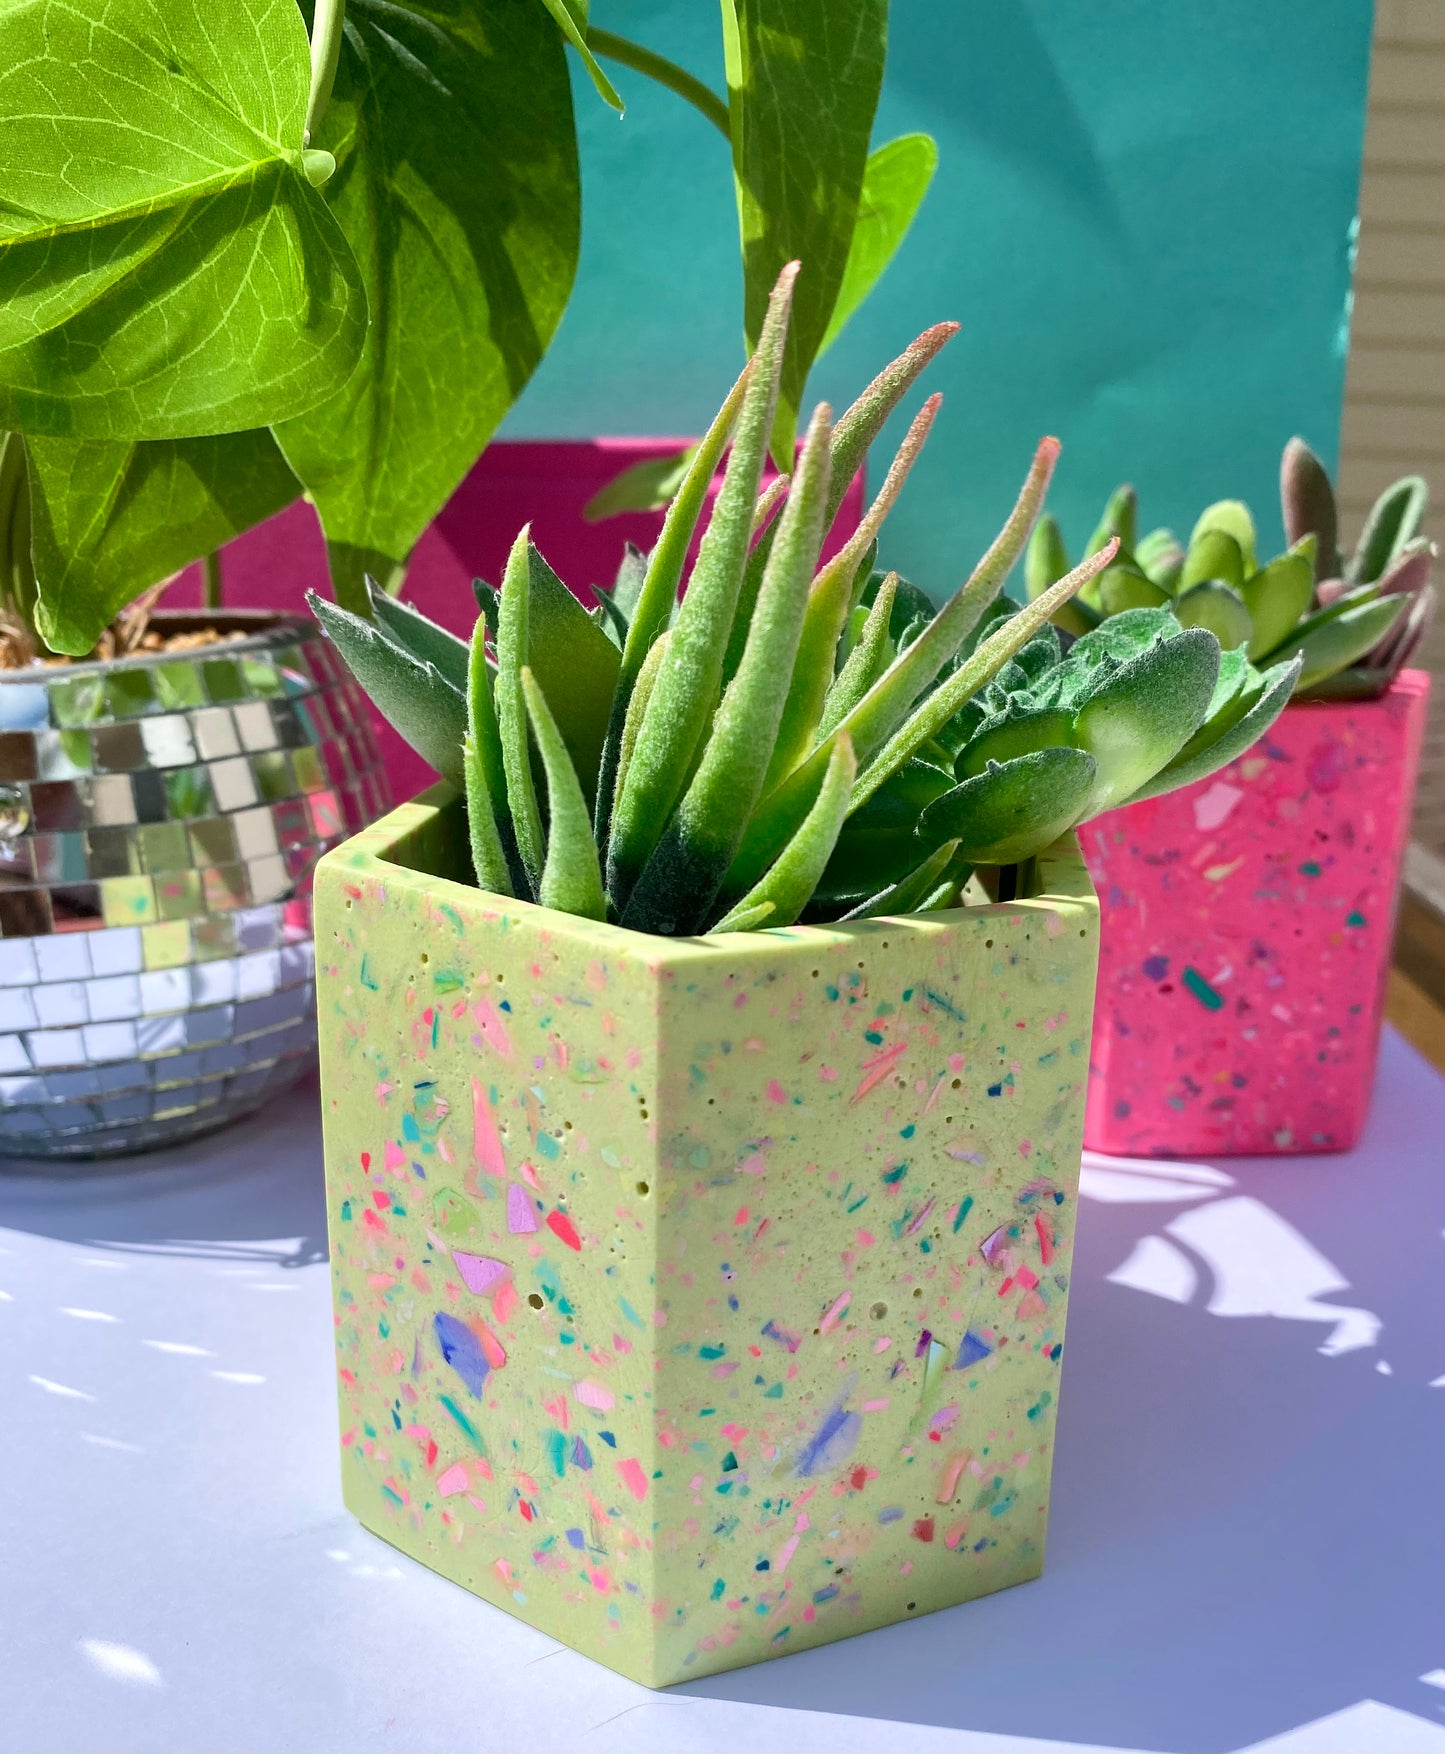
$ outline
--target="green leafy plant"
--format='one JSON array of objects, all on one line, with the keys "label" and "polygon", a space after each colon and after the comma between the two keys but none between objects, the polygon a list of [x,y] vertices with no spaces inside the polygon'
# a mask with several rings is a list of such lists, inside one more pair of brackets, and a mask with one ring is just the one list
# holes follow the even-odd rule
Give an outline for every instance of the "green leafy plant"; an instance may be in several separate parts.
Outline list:
[{"label": "green leafy plant", "polygon": [[[1295,693],[1300,699],[1371,698],[1383,692],[1418,647],[1434,611],[1435,593],[1430,576],[1436,549],[1420,532],[1427,501],[1426,483],[1418,476],[1402,478],[1380,494],[1348,562],[1339,552],[1337,502],[1325,467],[1301,438],[1287,444],[1281,462],[1281,499],[1288,551],[1266,562],[1257,560],[1255,523],[1247,505],[1237,500],[1217,501],[1201,514],[1186,546],[1164,527],[1138,538],[1135,492],[1128,485],[1115,490],[1087,549],[1092,554],[1113,538],[1120,544],[1116,559],[1055,616],[1058,626],[1079,635],[1139,609],[1167,609],[1180,625],[1211,630],[1226,653],[1238,651],[1267,670],[1298,660]],[[1026,559],[1026,587],[1032,600],[1068,570],[1068,553],[1057,524],[1045,517],[1034,531]]]},{"label": "green leafy plant", "polygon": [[[586,0],[237,0],[216,12],[127,0],[9,0],[0,14],[0,426],[26,438],[35,586],[22,611],[30,643],[84,655],[119,609],[146,588],[305,494],[320,514],[337,600],[368,614],[367,574],[396,587],[412,547],[490,438],[544,354],[570,294],[578,253],[581,201],[566,45],[579,52],[602,98],[622,107],[598,57],[628,64],[691,101],[727,135],[737,174],[749,322],[782,262],[806,245],[815,266],[790,345],[776,439],[791,452],[790,414],[813,356],[883,270],[921,199],[932,169],[932,142],[914,135],[867,153],[885,51],[886,0],[830,0],[824,29],[824,0],[725,0],[727,100],[647,48],[590,26]],[[799,112],[809,116],[809,150],[800,154],[788,129]]]},{"label": "green leafy plant", "polygon": [[[443,775],[464,791],[477,881],[488,890],[656,934],[716,932],[952,906],[975,867],[1017,867],[1094,813],[1203,777],[1244,751],[1284,707],[1301,660],[1262,676],[1241,652],[1155,608],[1117,616],[1064,652],[1049,617],[1115,560],[1116,538],[1025,606],[999,595],[1042,507],[1059,444],[1042,441],[1011,517],[965,584],[937,611],[920,590],[873,567],[879,533],[939,410],[936,395],[917,414],[860,526],[829,561],[819,561],[824,538],[873,438],[953,329],[930,329],[875,379],[838,421],[825,404],[814,410],[786,496],[759,488],[782,375],[797,265],[788,265],[775,285],[756,351],[699,447],[650,556],[627,555],[612,595],[588,610],[559,582],[522,529],[497,593],[479,587],[482,608],[469,646],[374,588],[375,623],[312,596],[312,610],[384,714]],[[724,478],[681,600],[682,568],[718,459],[730,445]]]}]

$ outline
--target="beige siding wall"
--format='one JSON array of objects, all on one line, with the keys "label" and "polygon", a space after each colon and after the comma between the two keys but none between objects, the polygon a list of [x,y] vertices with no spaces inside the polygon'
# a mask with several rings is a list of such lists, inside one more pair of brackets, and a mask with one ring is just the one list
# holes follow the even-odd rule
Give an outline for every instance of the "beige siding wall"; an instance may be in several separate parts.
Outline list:
[{"label": "beige siding wall", "polygon": [[[1376,493],[1402,473],[1421,473],[1430,483],[1429,533],[1445,554],[1445,7],[1440,0],[1378,0],[1361,200],[1361,227],[1339,481],[1344,528],[1352,541]],[[1428,639],[1426,659],[1435,681],[1415,825],[1417,841],[1437,859],[1445,854],[1445,619],[1441,613]],[[1445,587],[1445,577],[1437,566],[1436,588]]]}]

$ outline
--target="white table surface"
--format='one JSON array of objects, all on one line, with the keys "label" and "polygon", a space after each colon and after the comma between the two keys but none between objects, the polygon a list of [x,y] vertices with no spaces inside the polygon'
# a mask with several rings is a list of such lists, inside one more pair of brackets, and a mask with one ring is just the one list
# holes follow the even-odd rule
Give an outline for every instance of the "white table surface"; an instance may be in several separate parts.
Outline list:
[{"label": "white table surface", "polygon": [[339,1498],[318,1118],[307,1089],[210,1141],[96,1173],[0,1172],[0,1749],[20,1754],[540,1754],[597,1751],[829,1750],[829,1754],[1045,1754],[1147,1750],[1162,1754],[1442,1754],[1442,1082],[1409,1048],[1388,1035],[1368,1138],[1352,1155],[1180,1165],[1087,1160],[1060,1419],[1048,1567],[1041,1580],[954,1610],[656,1695],[592,1664],[407,1560],[350,1521]]}]

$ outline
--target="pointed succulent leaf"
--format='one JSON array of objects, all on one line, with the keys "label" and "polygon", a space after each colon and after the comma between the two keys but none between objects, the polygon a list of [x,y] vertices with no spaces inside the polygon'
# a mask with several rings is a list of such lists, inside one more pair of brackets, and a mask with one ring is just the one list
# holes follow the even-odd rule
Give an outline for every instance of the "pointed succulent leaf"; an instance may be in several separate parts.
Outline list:
[{"label": "pointed succulent leaf", "polygon": [[1387,567],[1375,582],[1381,595],[1398,594],[1413,594],[1427,585],[1437,554],[1435,546],[1428,538],[1418,537],[1400,546]]},{"label": "pointed succulent leaf", "polygon": [[1242,584],[1246,571],[1243,553],[1237,540],[1225,530],[1211,527],[1200,531],[1191,539],[1176,587],[1176,595],[1181,595],[1194,585],[1209,580],[1219,580],[1237,591]]},{"label": "pointed succulent leaf", "polygon": [[992,764],[1003,763],[1025,754],[1052,747],[1073,745],[1074,712],[1066,708],[1011,708],[1007,714],[986,724],[958,755],[954,770],[960,780],[980,774]]},{"label": "pointed succulent leaf", "polygon": [[1045,513],[1038,520],[1030,537],[1025,556],[1025,587],[1028,600],[1033,601],[1069,570],[1067,548],[1059,525],[1052,515]]},{"label": "pointed succulent leaf", "polygon": [[894,579],[894,601],[888,625],[888,633],[895,641],[908,623],[919,615],[930,617],[936,613],[935,606],[926,592],[893,570],[886,574],[874,571],[866,582],[860,601],[863,607],[871,609],[886,577]]},{"label": "pointed succulent leaf", "polygon": [[898,574],[890,573],[877,591],[856,642],[828,691],[818,729],[818,737],[826,737],[864,696],[891,661],[893,650],[889,635],[889,626],[899,583]]},{"label": "pointed succulent leaf", "polygon": [[793,769],[812,745],[835,669],[835,655],[847,616],[855,601],[855,582],[862,571],[858,594],[866,587],[865,561],[922,448],[943,398],[931,395],[910,426],[881,487],[858,526],[840,550],[818,572],[809,589],[796,654],[767,775],[768,791]]},{"label": "pointed succulent leaf", "polygon": [[312,593],[306,597],[311,610],[356,679],[386,719],[435,771],[456,785],[463,783],[462,747],[468,725],[464,693],[445,678],[435,665],[419,659],[390,639],[372,623]]},{"label": "pointed succulent leaf", "polygon": [[1292,547],[1308,534],[1316,537],[1315,563],[1316,582],[1339,577],[1343,569],[1338,547],[1338,515],[1334,491],[1326,468],[1302,438],[1293,437],[1286,446],[1281,459],[1281,503],[1286,539]]},{"label": "pointed succulent leaf", "polygon": [[805,818],[761,879],[734,905],[714,929],[727,929],[739,916],[768,901],[776,909],[769,924],[789,925],[796,921],[813,894],[831,856],[849,808],[849,795],[857,767],[848,735],[841,733],[833,744],[824,780]]},{"label": "pointed succulent leaf", "polygon": [[1248,655],[1253,660],[1264,658],[1290,636],[1309,607],[1314,585],[1314,536],[1308,535],[1286,553],[1277,557],[1244,581],[1240,594],[1250,617],[1252,630],[1248,640]]},{"label": "pointed succulent leaf", "polygon": [[759,795],[782,717],[809,598],[809,587],[823,537],[823,515],[829,465],[830,409],[822,403],[812,418],[778,536],[767,564],[741,664],[718,709],[697,771],[640,875],[622,912],[622,923],[639,931],[692,933],[708,915]]},{"label": "pointed succulent leaf", "polygon": [[485,623],[478,617],[470,650],[467,688],[468,727],[463,750],[463,769],[470,849],[478,887],[496,894],[511,897],[515,892],[498,822],[499,813],[505,814],[505,780],[485,646]]},{"label": "pointed succulent leaf", "polygon": [[1110,564],[1116,549],[1116,539],[1087,559],[1041,597],[1001,623],[996,632],[932,694],[924,699],[855,782],[853,802],[855,809],[923,743],[935,735],[979,689],[987,683],[1023,647],[1061,601]]},{"label": "pointed succulent leaf", "polygon": [[763,901],[751,907],[734,909],[724,919],[708,929],[708,935],[760,930],[773,923],[772,917],[777,911],[772,901]]},{"label": "pointed succulent leaf", "polygon": [[617,647],[529,542],[527,556],[529,572],[527,662],[547,698],[586,796],[594,797],[599,766],[621,662]]},{"label": "pointed succulent leaf", "polygon": [[1197,520],[1190,538],[1190,547],[1209,530],[1219,530],[1230,536],[1239,547],[1245,577],[1256,570],[1256,532],[1253,518],[1248,506],[1241,500],[1221,500],[1205,508]]},{"label": "pointed succulent leaf", "polygon": [[[960,847],[957,839],[944,842],[906,875],[841,916],[843,922],[870,918],[906,915],[920,910],[921,904],[930,898],[953,863]],[[955,884],[963,880],[964,872],[952,876]]]},{"label": "pointed succulent leaf", "polygon": [[[867,385],[836,423],[833,434],[829,496],[825,524],[830,528],[872,443],[908,389],[960,326],[955,322],[937,324],[922,334]],[[740,661],[748,625],[772,538],[771,532],[764,532],[750,555],[724,662],[723,681],[729,681]]]},{"label": "pointed succulent leaf", "polygon": [[1390,681],[1414,655],[1432,623],[1436,605],[1436,593],[1433,585],[1427,583],[1411,594],[1407,600],[1410,604],[1408,614],[1390,630],[1377,646],[1366,657],[1365,664],[1384,668]]},{"label": "pointed succulent leaf", "polygon": [[671,637],[632,756],[624,786],[616,797],[608,838],[608,889],[615,905],[624,910],[640,873],[670,818],[718,699],[727,640],[732,627],[748,553],[752,518],[777,396],[797,265],[793,262],[778,278],[746,387],[727,469],[684,597],[671,623]]},{"label": "pointed succulent leaf", "polygon": [[1394,595],[1374,598],[1337,610],[1328,611],[1301,624],[1297,632],[1271,655],[1274,662],[1286,662],[1298,653],[1304,658],[1298,689],[1302,692],[1355,663],[1369,653],[1407,611],[1410,599]]},{"label": "pointed succulent leaf", "polygon": [[365,581],[372,618],[390,637],[420,660],[433,663],[454,687],[467,689],[470,664],[468,644],[434,622],[413,606],[383,590],[369,575]]},{"label": "pointed succulent leaf", "polygon": [[1001,764],[990,764],[983,773],[966,779],[922,813],[917,833],[926,845],[949,837],[957,842],[957,853],[974,865],[1011,865],[1042,851],[1077,824],[1090,802],[1097,768],[1091,754],[1073,747],[1055,747],[1024,754]]},{"label": "pointed succulent leaf", "polygon": [[665,629],[649,650],[635,683],[629,700],[619,747],[617,774],[619,788],[625,777],[651,698],[658,672],[665,657],[671,633]]},{"label": "pointed succulent leaf", "polygon": [[647,573],[648,555],[632,541],[624,543],[624,553],[613,582],[610,597],[625,622],[629,624],[635,612]]},{"label": "pointed succulent leaf", "polygon": [[526,709],[546,777],[548,796],[547,848],[537,896],[539,905],[596,921],[607,916],[597,848],[592,831],[590,809],[578,780],[568,749],[542,690],[529,667],[523,666],[519,674]]},{"label": "pointed succulent leaf", "polygon": [[1127,552],[1132,551],[1137,537],[1137,494],[1132,485],[1125,483],[1115,489],[1106,503],[1102,517],[1086,548],[1086,554],[1098,553],[1113,538],[1117,538],[1119,548]]},{"label": "pointed succulent leaf", "polygon": [[1244,646],[1252,639],[1253,623],[1240,591],[1216,578],[1209,578],[1182,589],[1174,601],[1173,612],[1181,626],[1206,628],[1215,635],[1224,650]]},{"label": "pointed succulent leaf", "polygon": [[1203,628],[1190,628],[1171,639],[1164,639],[1120,667],[1077,711],[1073,741],[1094,756],[1099,766],[1088,808],[1090,817],[1125,801],[1169,762],[1203,721],[1213,695],[1220,662],[1220,648],[1214,636]]},{"label": "pointed succulent leaf", "polygon": [[509,554],[499,600],[497,638],[497,672],[493,694],[502,752],[508,806],[529,899],[537,895],[545,858],[545,843],[531,764],[527,709],[520,673],[529,660],[530,587],[532,578],[530,526],[523,526]]},{"label": "pointed succulent leaf", "polygon": [[1172,594],[1182,570],[1186,551],[1171,529],[1160,527],[1140,538],[1134,553],[1135,562],[1153,582]]},{"label": "pointed succulent leaf", "polygon": [[1405,546],[1418,536],[1428,500],[1428,486],[1421,476],[1408,476],[1396,481],[1379,496],[1370,512],[1346,574],[1351,583],[1375,582],[1387,570]]},{"label": "pointed succulent leaf", "polygon": [[1248,711],[1221,727],[1217,735],[1201,743],[1195,735],[1177,757],[1135,791],[1132,798],[1140,800],[1162,795],[1210,776],[1250,749],[1276,720],[1292,697],[1300,671],[1300,661],[1298,657],[1267,672],[1262,690],[1249,693]]},{"label": "pointed succulent leaf", "polygon": [[952,769],[942,769],[921,759],[913,759],[863,805],[848,816],[817,891],[818,900],[831,903],[850,896],[855,902],[878,892],[898,880],[916,865],[921,852],[914,833],[922,810],[953,787]]}]

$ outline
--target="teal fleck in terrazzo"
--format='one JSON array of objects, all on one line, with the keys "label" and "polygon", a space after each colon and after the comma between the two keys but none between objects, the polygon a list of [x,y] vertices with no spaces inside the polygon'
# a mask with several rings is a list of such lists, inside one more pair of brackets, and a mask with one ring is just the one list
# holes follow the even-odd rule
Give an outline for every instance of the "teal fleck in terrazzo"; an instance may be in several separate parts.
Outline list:
[{"label": "teal fleck in terrazzo", "polygon": [[651,938],[491,896],[448,880],[465,862],[455,807],[409,805],[323,862],[317,876],[317,946],[330,1230],[346,1504],[369,1529],[459,1584],[634,1679],[655,1687],[804,1648],[939,1608],[1033,1577],[1041,1570],[1068,1291],[1097,942],[1097,905],[1072,840],[1041,860],[1033,898],[935,915],[691,940]]}]

